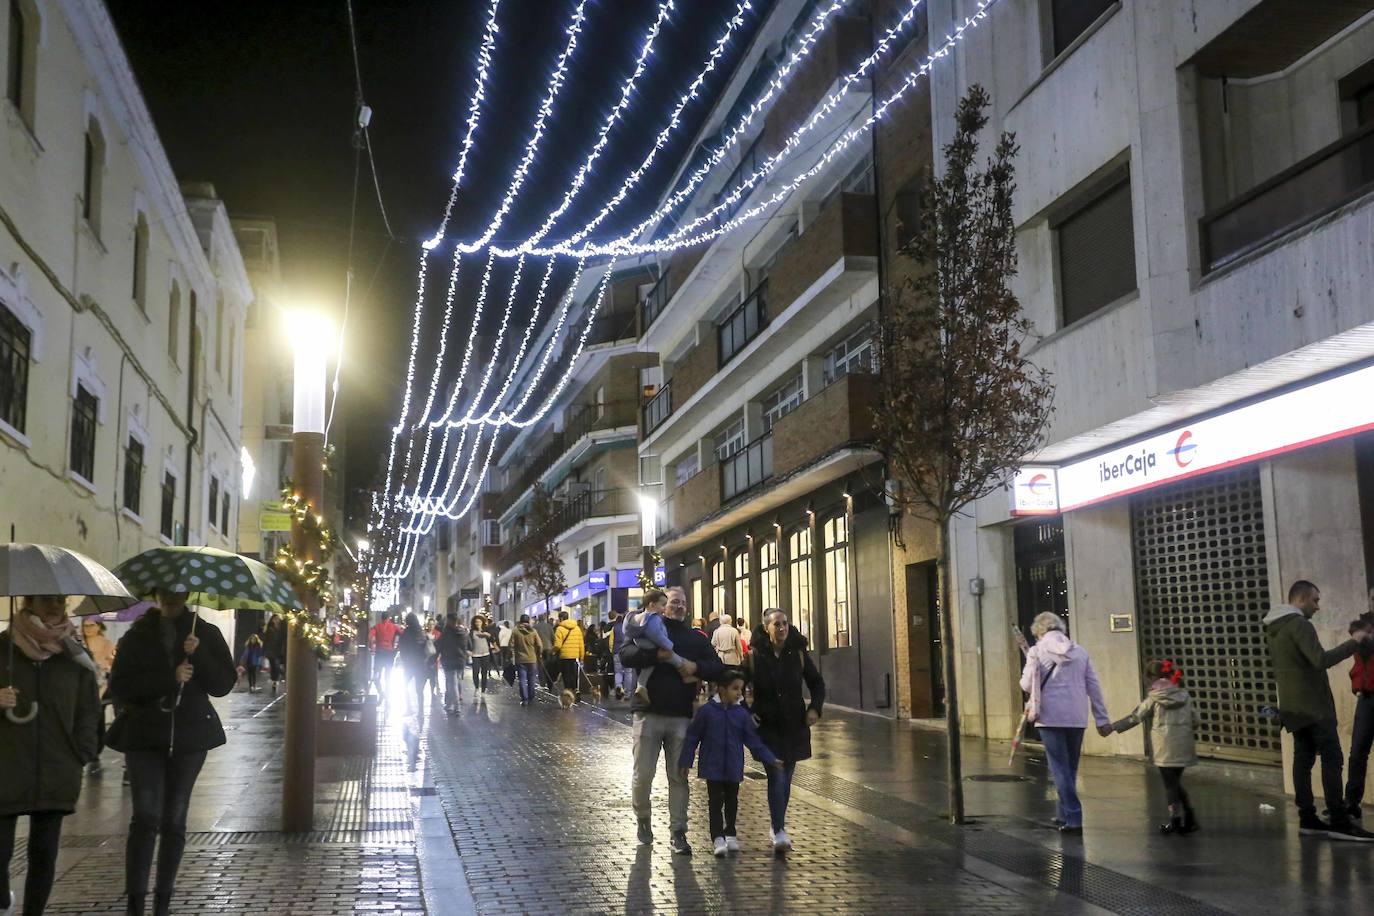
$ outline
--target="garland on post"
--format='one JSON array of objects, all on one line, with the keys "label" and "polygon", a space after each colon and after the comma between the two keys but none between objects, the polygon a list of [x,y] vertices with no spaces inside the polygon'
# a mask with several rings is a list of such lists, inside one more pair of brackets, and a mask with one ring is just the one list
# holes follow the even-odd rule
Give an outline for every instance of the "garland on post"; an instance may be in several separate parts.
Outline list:
[{"label": "garland on post", "polygon": [[[637,578],[639,587],[646,590],[657,587],[653,573],[646,574],[642,567],[637,573]],[[664,564],[664,557],[659,551],[657,547],[650,547],[650,568],[655,571]]]},{"label": "garland on post", "polygon": [[[284,545],[278,549],[274,564],[277,571],[286,578],[299,593],[312,593],[326,612],[335,604],[332,579],[327,563],[337,547],[337,539],[322,516],[313,512],[308,502],[294,490],[292,483],[288,481],[281,491],[281,504],[312,543],[315,560],[305,560],[297,556],[291,544]],[[326,647],[328,643],[326,627],[305,610],[298,610],[285,613],[286,621],[297,623],[301,633],[318,647]]]}]

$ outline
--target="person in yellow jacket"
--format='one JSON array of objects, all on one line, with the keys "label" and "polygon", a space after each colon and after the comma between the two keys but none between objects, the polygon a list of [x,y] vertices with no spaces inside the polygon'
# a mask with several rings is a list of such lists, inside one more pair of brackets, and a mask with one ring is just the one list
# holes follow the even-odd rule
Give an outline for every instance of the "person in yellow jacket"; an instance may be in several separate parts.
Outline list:
[{"label": "person in yellow jacket", "polygon": [[572,620],[567,610],[559,613],[559,623],[555,630],[553,644],[559,658],[559,669],[564,689],[573,691],[579,701],[581,700],[580,679],[581,664],[585,654],[585,644],[582,630],[576,621]]}]

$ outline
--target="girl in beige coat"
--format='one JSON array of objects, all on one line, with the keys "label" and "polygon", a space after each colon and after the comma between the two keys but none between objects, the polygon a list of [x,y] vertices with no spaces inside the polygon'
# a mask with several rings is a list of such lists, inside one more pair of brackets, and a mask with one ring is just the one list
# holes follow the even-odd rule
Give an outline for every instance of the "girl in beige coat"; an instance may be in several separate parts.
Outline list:
[{"label": "girl in beige coat", "polygon": [[1181,670],[1168,659],[1147,662],[1146,673],[1152,682],[1147,695],[1132,713],[1111,726],[1115,732],[1124,732],[1149,719],[1151,724],[1151,761],[1158,769],[1164,784],[1169,804],[1170,820],[1159,828],[1163,834],[1185,835],[1200,829],[1187,793],[1181,783],[1184,769],[1196,764],[1195,734],[1200,718],[1189,694],[1181,686]]}]

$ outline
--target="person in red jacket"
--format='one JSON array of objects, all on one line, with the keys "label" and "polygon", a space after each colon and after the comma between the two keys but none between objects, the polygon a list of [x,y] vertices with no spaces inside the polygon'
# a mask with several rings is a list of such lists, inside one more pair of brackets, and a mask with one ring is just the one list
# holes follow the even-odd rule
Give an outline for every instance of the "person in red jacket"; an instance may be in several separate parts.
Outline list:
[{"label": "person in red jacket", "polygon": [[380,693],[385,694],[396,657],[398,645],[398,638],[402,630],[389,616],[385,616],[371,628],[369,635],[369,648],[373,654],[373,675],[378,685]]},{"label": "person in red jacket", "polygon": [[[1369,757],[1374,741],[1374,643],[1363,641],[1356,652],[1350,674],[1353,692],[1357,698],[1351,740],[1346,791],[1347,808],[1352,819],[1361,819]],[[1350,632],[1355,636],[1357,630],[1366,630],[1374,625],[1374,611],[1370,611],[1351,623]]]}]

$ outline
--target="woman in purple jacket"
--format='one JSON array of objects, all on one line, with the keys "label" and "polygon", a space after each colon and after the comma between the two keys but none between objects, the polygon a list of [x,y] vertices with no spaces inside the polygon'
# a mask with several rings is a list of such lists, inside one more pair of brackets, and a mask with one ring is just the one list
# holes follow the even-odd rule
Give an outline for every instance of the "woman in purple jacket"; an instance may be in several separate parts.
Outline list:
[{"label": "woman in purple jacket", "polygon": [[1056,824],[1062,834],[1082,834],[1082,810],[1076,790],[1076,779],[1084,732],[1087,725],[1087,709],[1090,703],[1099,734],[1110,734],[1111,726],[1099,681],[1086,651],[1071,640],[1065,631],[1063,618],[1046,611],[1034,619],[1030,630],[1037,641],[1028,651],[1020,687],[1031,696],[1026,705],[1027,718],[1036,724],[1043,742],[1058,796]]}]

